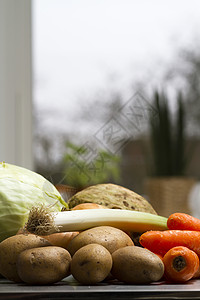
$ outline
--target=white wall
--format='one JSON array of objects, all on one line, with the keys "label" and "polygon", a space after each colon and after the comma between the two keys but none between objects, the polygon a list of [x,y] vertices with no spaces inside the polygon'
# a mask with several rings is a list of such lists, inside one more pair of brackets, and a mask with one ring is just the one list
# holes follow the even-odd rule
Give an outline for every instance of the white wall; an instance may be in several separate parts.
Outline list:
[{"label": "white wall", "polygon": [[31,76],[32,72],[31,57],[31,0],[0,0],[0,161],[16,164],[33,170],[32,136],[32,83]]}]

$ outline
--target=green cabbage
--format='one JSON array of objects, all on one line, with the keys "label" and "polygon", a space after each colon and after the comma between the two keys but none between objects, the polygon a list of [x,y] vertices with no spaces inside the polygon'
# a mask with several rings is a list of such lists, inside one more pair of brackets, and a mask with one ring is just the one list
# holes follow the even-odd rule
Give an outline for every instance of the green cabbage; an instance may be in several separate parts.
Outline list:
[{"label": "green cabbage", "polygon": [[58,212],[64,207],[68,207],[66,203],[62,198],[60,194],[57,190],[52,183],[47,180],[42,176],[34,172],[24,168],[2,162],[0,165],[0,241],[4,240],[4,239],[17,233],[18,230],[25,225],[30,210],[33,206],[42,205],[40,204],[49,205],[53,205],[53,211]]}]

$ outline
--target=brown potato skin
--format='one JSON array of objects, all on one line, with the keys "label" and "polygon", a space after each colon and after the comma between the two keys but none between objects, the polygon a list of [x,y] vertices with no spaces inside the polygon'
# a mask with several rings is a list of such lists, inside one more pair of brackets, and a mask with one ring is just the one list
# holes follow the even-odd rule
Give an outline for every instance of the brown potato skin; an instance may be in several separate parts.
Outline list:
[{"label": "brown potato skin", "polygon": [[120,281],[130,284],[146,284],[157,281],[161,279],[164,273],[164,265],[161,259],[157,255],[146,249],[136,246],[130,246],[121,248],[112,253],[113,264],[112,268],[111,273],[114,277]]},{"label": "brown potato skin", "polygon": [[94,227],[87,230],[81,232],[76,236],[72,239],[68,245],[67,249],[71,255],[72,256],[74,255],[77,250],[86,245],[95,243],[103,246],[111,253],[112,253],[118,249],[126,246],[130,246],[134,245],[134,244],[131,238],[126,233],[119,229],[111,226],[97,226],[99,227]]},{"label": "brown potato skin", "polygon": [[71,265],[71,272],[75,279],[79,282],[83,284],[95,284],[100,282],[104,280],[110,273],[112,266],[112,257],[110,253],[106,248],[101,245],[97,244],[90,244],[81,248],[76,252],[72,258]]},{"label": "brown potato skin", "polygon": [[57,282],[70,275],[70,269],[71,257],[69,253],[66,249],[56,246],[50,246],[46,247],[42,247],[25,250],[19,254],[17,262],[17,270],[21,280],[28,284],[35,285],[41,285],[52,284]]},{"label": "brown potato skin", "polygon": [[0,243],[0,273],[6,278],[12,281],[16,282],[20,282],[22,281],[19,276],[17,272],[16,263],[18,255],[23,251],[27,249],[38,247],[51,246],[50,242],[45,239],[40,237],[33,234],[17,234],[19,235],[12,236],[4,240]]}]

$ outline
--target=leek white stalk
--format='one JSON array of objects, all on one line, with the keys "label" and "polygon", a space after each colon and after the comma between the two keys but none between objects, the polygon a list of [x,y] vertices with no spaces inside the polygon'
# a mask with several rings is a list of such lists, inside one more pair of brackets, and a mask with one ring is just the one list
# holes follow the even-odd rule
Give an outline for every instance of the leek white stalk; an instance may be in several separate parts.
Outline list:
[{"label": "leek white stalk", "polygon": [[30,211],[28,222],[26,224],[26,230],[33,233],[38,234],[49,234],[57,232],[78,231],[85,230],[92,227],[101,226],[112,226],[120,229],[125,231],[140,232],[144,232],[148,230],[167,230],[167,218],[153,214],[149,213],[135,211],[116,209],[91,209],[81,210],[65,211],[56,213],[52,213],[48,211],[44,208],[35,208]]}]

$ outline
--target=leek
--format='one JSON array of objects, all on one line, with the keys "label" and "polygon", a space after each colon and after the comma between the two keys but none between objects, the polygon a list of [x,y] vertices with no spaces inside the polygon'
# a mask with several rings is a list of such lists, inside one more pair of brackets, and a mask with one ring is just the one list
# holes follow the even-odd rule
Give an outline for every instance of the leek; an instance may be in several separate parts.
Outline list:
[{"label": "leek", "polygon": [[125,231],[140,232],[144,232],[148,230],[167,230],[167,218],[153,214],[144,212],[135,211],[119,209],[93,209],[79,210],[58,212],[58,213],[51,212],[44,207],[33,207],[30,212],[28,220],[24,228],[29,232],[41,235],[49,234],[57,232],[78,231],[86,230],[87,229],[98,226],[112,226],[120,229]]}]

